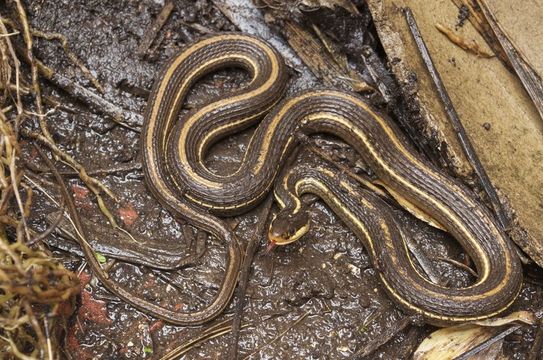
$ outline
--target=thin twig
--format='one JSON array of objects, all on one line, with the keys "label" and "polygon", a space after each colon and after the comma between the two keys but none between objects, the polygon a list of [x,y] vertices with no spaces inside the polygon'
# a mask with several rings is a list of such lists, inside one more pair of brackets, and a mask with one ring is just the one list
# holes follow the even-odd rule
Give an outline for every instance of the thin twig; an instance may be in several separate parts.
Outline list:
[{"label": "thin twig", "polygon": [[[16,166],[16,160],[18,156],[17,151],[18,146],[12,146],[11,149],[11,153],[8,155],[10,160],[9,165],[11,184],[12,185],[17,204],[19,208],[21,215],[21,222],[23,226],[26,236],[27,241],[30,240],[30,237],[28,229],[24,207],[21,196],[19,190],[19,182],[20,180],[19,173]],[[5,122],[5,117],[4,119],[3,113],[0,117],[2,122]]]},{"label": "thin twig", "polygon": [[69,59],[78,67],[79,67],[83,74],[93,85],[101,94],[105,93],[103,86],[99,83],[98,79],[94,76],[85,64],[73,53],[69,47],[67,38],[63,35],[58,33],[47,33],[36,29],[30,28],[31,33],[35,36],[44,38],[48,40],[55,40],[59,41],[64,51]]},{"label": "thin twig", "polygon": [[476,278],[478,278],[478,275],[476,271],[470,267],[458,261],[448,258],[438,256],[434,259],[440,261],[445,262],[462,269],[466,271],[470,274]]},{"label": "thin twig", "polygon": [[232,329],[231,341],[228,358],[235,360],[238,358],[238,345],[241,322],[242,322],[246,291],[251,271],[251,266],[257,249],[263,234],[267,221],[272,203],[273,196],[269,195],[263,204],[257,220],[257,225],[253,235],[247,245],[239,279],[237,293],[238,302],[234,314]]},{"label": "thin twig", "polygon": [[[76,83],[70,79],[60,74],[36,59],[33,59],[40,75],[47,80],[56,86],[62,89],[76,99],[88,105],[91,111],[108,116],[113,121],[127,129],[138,132],[143,122],[143,117],[139,114],[120,107],[108,101],[102,97],[82,86]],[[14,46],[15,51],[17,51],[28,64],[31,64],[31,59],[29,59],[27,53],[18,46]]]},{"label": "thin twig", "polygon": [[[15,76],[16,98],[17,112],[19,115],[23,113],[23,108],[20,91],[19,92],[20,86],[20,73],[19,69],[20,67],[20,63],[16,55],[15,50],[13,46],[9,37],[5,37],[3,40],[7,46],[13,63]],[[7,30],[3,22],[3,18],[0,14],[0,32],[7,33]]]},{"label": "thin twig", "polygon": [[33,51],[33,40],[27,18],[26,12],[20,0],[15,0],[20,22],[23,28],[22,31],[24,40],[26,47],[26,58],[28,58],[30,63],[31,71],[32,87],[34,94],[38,121],[40,125],[40,128],[43,134],[48,140],[52,141],[52,137],[49,131],[43,115],[43,111],[41,95],[41,90],[38,79],[38,67],[34,58]]},{"label": "thin twig", "polygon": [[53,352],[50,334],[50,330],[47,318],[47,316],[45,316],[43,320],[46,339],[47,347],[48,360],[53,360]]},{"label": "thin twig", "polygon": [[[119,164],[119,165],[107,168],[99,168],[86,171],[88,176],[102,176],[115,174],[128,173],[135,171],[142,170],[142,164],[139,162],[131,162],[133,163]],[[27,162],[25,165],[30,168],[33,172],[44,174],[48,174],[49,170],[38,167],[34,164]],[[72,177],[78,177],[79,173],[74,170],[66,170],[58,172],[63,176]]]},{"label": "thin twig", "polygon": [[541,351],[543,347],[543,320],[539,320],[537,330],[534,341],[530,350],[530,353],[528,357],[528,360],[534,360],[541,359]]},{"label": "thin twig", "polygon": [[483,48],[476,42],[472,39],[468,40],[461,36],[455,33],[452,29],[447,26],[440,23],[436,23],[435,26],[437,29],[439,31],[447,37],[452,43],[465,50],[473,54],[483,58],[491,58],[495,56],[494,54],[487,51]]},{"label": "thin twig", "polygon": [[101,211],[106,216],[113,227],[118,227],[118,226],[112,214],[106,206],[100,193],[102,191],[115,201],[119,201],[117,198],[109,188],[96,179],[88,175],[86,169],[68,154],[60,150],[56,144],[48,139],[43,135],[35,132],[24,130],[22,134],[36,140],[47,146],[54,154],[64,160],[64,161],[78,172],[81,179],[89,188],[93,192],[95,196]]},{"label": "thin twig", "polygon": [[[232,321],[229,319],[220,322],[206,329],[194,338],[190,339],[182,344],[173,349],[161,357],[160,360],[173,360],[178,358],[197,346],[202,344],[204,342],[223,335],[228,333],[231,329],[231,325],[227,323]],[[243,324],[242,328],[249,327],[249,324]]]},{"label": "thin twig", "polygon": [[248,359],[254,355],[261,352],[264,348],[269,346],[284,336],[284,335],[295,327],[305,319],[310,313],[310,311],[307,311],[302,315],[290,325],[283,331],[276,336],[269,342],[260,346],[252,352],[243,358],[243,360],[247,360]]},{"label": "thin twig", "polygon": [[476,354],[486,349],[498,341],[502,340],[504,338],[508,335],[521,328],[524,325],[516,325],[509,327],[495,336],[490,338],[471,349],[459,356],[454,358],[453,360],[467,360],[471,358]]},{"label": "thin twig", "polygon": [[31,246],[39,242],[49,236],[55,230],[62,220],[64,216],[64,212],[65,208],[63,199],[61,199],[61,210],[57,216],[57,217],[50,225],[46,230],[30,239],[27,243],[28,246]]},{"label": "thin twig", "polygon": [[[63,49],[67,57],[78,67],[79,67],[83,74],[93,85],[102,95],[104,91],[102,86],[99,82],[97,78],[92,74],[88,68],[75,54],[70,48],[68,43],[68,39],[63,35],[59,33],[44,32],[40,30],[28,26],[31,35],[38,37],[43,38],[50,41],[54,40],[60,42],[61,46]],[[17,28],[17,24],[9,19],[5,19],[4,23],[12,28],[15,34],[20,34]],[[38,68],[38,72],[40,71],[39,66],[41,65],[37,64]]]},{"label": "thin twig", "polygon": [[143,38],[137,50],[137,54],[141,57],[145,56],[150,46],[156,37],[158,33],[164,25],[170,16],[174,8],[174,4],[172,0],[167,0],[163,6],[159,14],[153,22],[149,26],[146,30]]}]

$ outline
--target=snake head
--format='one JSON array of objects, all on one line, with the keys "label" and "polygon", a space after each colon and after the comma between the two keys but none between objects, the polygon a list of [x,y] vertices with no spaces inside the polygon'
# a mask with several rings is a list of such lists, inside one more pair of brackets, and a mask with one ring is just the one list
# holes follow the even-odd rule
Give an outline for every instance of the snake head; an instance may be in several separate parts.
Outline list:
[{"label": "snake head", "polygon": [[285,245],[298,240],[309,230],[309,218],[306,211],[292,212],[284,209],[278,213],[271,223],[269,228],[268,237],[271,243],[278,245]]}]

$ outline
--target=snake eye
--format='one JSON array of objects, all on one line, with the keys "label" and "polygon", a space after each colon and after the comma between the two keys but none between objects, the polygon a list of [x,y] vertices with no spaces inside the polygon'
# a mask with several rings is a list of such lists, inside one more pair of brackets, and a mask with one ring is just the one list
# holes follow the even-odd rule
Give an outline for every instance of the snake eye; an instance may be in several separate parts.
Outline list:
[{"label": "snake eye", "polygon": [[300,228],[296,227],[291,227],[289,230],[288,235],[289,239],[293,239],[291,238],[296,237],[297,240],[300,236],[298,236],[298,232],[300,231]]}]

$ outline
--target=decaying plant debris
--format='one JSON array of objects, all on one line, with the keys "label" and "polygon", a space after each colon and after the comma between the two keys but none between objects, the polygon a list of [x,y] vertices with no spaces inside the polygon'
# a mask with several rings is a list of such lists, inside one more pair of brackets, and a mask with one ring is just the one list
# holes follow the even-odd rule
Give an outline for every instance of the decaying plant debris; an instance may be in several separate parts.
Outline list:
[{"label": "decaying plant debris", "polygon": [[[438,331],[399,311],[383,292],[362,246],[325,206],[316,201],[310,207],[315,224],[305,242],[267,255],[261,232],[275,209],[268,203],[243,216],[227,220],[249,248],[238,296],[219,320],[196,328],[175,327],[141,313],[110,295],[94,277],[81,255],[69,216],[62,216],[64,205],[58,183],[33,146],[39,146],[54,162],[72,194],[99,262],[111,280],[159,304],[177,309],[196,309],[213,298],[223,265],[223,245],[186,225],[176,223],[149,195],[142,182],[138,137],[147,94],[160,65],[183,46],[203,36],[217,32],[240,30],[264,37],[278,47],[291,68],[292,91],[314,86],[331,86],[359,92],[370,104],[396,118],[413,144],[433,162],[472,182],[470,171],[428,120],[441,115],[428,112],[427,104],[418,102],[416,84],[428,91],[422,72],[402,72],[406,55],[397,49],[388,22],[401,9],[387,7],[388,1],[314,0],[204,0],[95,2],[75,1],[69,5],[53,2],[0,1],[0,225],[0,352],[15,358],[131,359],[152,358],[284,358],[438,358],[445,342],[458,357],[484,353],[487,358],[540,352],[543,339],[541,320],[543,306],[541,269],[534,265],[527,266],[528,278],[510,316],[486,322]],[[450,237],[398,208],[394,211],[410,236],[408,247],[430,281],[449,286],[467,286],[476,275],[469,260]],[[339,171],[365,182],[366,166],[351,148],[333,139],[322,137],[309,140],[295,161],[317,164],[325,159],[337,162]],[[187,109],[243,85],[247,78],[243,73],[234,69],[203,79],[188,100]],[[218,171],[235,169],[251,131],[214,146],[209,157],[210,166]],[[454,42],[482,55],[491,50],[456,33],[448,22],[443,24]],[[178,269],[176,264],[196,254],[188,269]]]},{"label": "decaying plant debris", "polygon": [[[19,58],[16,54],[11,38],[19,33],[19,29],[7,20],[3,11],[0,15],[0,90],[2,94],[0,98],[0,152],[1,156],[0,175],[1,190],[0,205],[0,351],[3,355],[10,354],[18,358],[54,358],[64,339],[67,323],[75,308],[75,298],[79,291],[79,278],[52,257],[50,252],[39,242],[44,236],[31,230],[28,225],[34,191],[25,178],[25,172],[21,162],[22,144],[20,134],[23,123],[35,121],[42,110],[38,105],[35,109],[27,106],[22,97],[31,92],[29,82],[29,72],[22,69]],[[25,20],[24,12],[18,2],[19,20]],[[37,79],[33,79],[34,92],[38,85]],[[36,98],[40,96],[38,91]]]}]

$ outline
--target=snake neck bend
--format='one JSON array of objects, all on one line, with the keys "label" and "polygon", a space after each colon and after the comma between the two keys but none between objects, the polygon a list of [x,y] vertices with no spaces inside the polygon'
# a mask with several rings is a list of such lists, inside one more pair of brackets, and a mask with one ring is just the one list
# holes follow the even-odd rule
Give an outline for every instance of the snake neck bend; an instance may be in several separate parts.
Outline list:
[{"label": "snake neck bend", "polygon": [[289,171],[282,181],[277,182],[274,193],[284,212],[293,213],[304,210],[300,207],[300,196],[306,193],[311,193],[320,197],[332,209],[363,243],[371,258],[374,266],[378,271],[381,280],[390,297],[406,311],[422,315],[426,322],[439,326],[483,319],[497,314],[507,309],[517,296],[521,281],[514,254],[503,240],[499,238],[487,243],[481,243],[483,250],[468,253],[479,266],[478,273],[489,273],[493,276],[480,276],[474,285],[464,288],[446,288],[431,282],[419,273],[410,256],[402,232],[393,216],[390,207],[374,193],[360,187],[347,178],[337,175],[337,170],[324,165],[318,167],[302,165]]},{"label": "snake neck bend", "polygon": [[[157,164],[155,173],[150,174],[154,180],[163,179],[158,187],[168,187],[188,196],[194,191],[204,192],[208,188],[214,186],[206,178],[214,175],[204,166],[204,155],[197,157],[193,154],[205,154],[210,146],[227,135],[238,132],[253,125],[265,115],[280,99],[286,89],[287,81],[287,73],[282,57],[270,45],[259,39],[250,36],[238,34],[221,34],[202,41],[189,48],[165,67],[161,82],[154,87],[148,109],[149,129],[144,135],[146,151],[145,162]],[[249,84],[237,91],[229,93],[227,97],[212,101],[178,119],[181,105],[189,90],[196,81],[218,69],[236,67],[245,69],[251,76]],[[173,158],[172,149],[178,143],[185,144],[177,155],[182,160]],[[165,197],[157,193],[157,197]]]},{"label": "snake neck bend", "polygon": [[[272,47],[263,41],[251,36],[233,33],[227,33],[205,39],[191,46],[164,66],[163,70],[153,88],[148,102],[142,139],[144,167],[148,186],[153,193],[169,210],[186,218],[176,206],[188,203],[182,194],[189,193],[193,187],[203,191],[208,185],[203,177],[199,183],[188,182],[182,177],[177,176],[175,168],[181,166],[183,174],[190,178],[193,174],[192,167],[171,160],[168,155],[173,144],[181,141],[189,152],[181,151],[180,156],[185,157],[198,149],[205,152],[208,147],[221,138],[250,126],[279,101],[285,89],[287,80],[284,64],[282,59]],[[241,67],[251,75],[250,83],[245,87],[223,99],[212,102],[178,120],[180,109],[190,88],[202,77],[219,69],[228,67]],[[199,216],[190,213],[189,220],[194,224],[217,235],[214,226],[209,226],[208,214]],[[182,137],[187,128],[190,136]],[[191,158],[191,164],[200,165]],[[224,233],[225,228],[219,227],[220,231]],[[182,140],[178,138],[181,129]],[[174,129],[175,123],[179,130]]]}]

